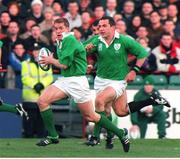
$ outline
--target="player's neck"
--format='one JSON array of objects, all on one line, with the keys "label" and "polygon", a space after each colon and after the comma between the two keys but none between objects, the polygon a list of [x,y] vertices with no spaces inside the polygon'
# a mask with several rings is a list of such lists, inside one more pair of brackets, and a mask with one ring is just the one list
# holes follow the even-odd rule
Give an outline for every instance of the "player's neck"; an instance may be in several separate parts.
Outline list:
[{"label": "player's neck", "polygon": [[108,45],[111,43],[114,38],[114,34],[116,34],[115,33],[111,34],[104,39]]}]

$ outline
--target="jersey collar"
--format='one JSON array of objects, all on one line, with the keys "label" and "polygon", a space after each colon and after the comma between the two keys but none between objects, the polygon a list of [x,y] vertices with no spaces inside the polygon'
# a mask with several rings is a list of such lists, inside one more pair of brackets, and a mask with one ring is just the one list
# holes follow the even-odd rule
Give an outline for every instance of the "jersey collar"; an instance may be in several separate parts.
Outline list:
[{"label": "jersey collar", "polygon": [[71,35],[74,35],[74,32],[64,32],[62,33],[63,37],[62,40],[67,37]]},{"label": "jersey collar", "polygon": [[98,39],[106,45],[106,48],[110,46],[113,42],[115,39],[115,38],[119,39],[120,37],[120,35],[116,30],[113,38],[109,45],[108,45],[102,36],[98,36],[100,37]]},{"label": "jersey collar", "polygon": [[62,40],[60,40],[56,39],[56,42],[58,46],[60,46],[63,39],[71,35],[74,35],[74,32],[63,32],[62,35],[62,37],[63,35]]}]

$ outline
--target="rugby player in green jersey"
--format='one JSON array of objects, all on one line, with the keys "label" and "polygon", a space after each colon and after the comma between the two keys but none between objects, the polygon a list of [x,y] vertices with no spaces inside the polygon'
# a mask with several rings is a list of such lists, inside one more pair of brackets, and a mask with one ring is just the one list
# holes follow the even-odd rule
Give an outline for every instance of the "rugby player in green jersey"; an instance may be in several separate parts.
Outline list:
[{"label": "rugby player in green jersey", "polygon": [[49,134],[48,134],[47,138],[43,139],[36,144],[39,146],[45,146],[51,144],[55,144],[59,143],[58,137],[58,133],[56,131],[53,120],[53,115],[51,107],[50,109],[50,104],[55,101],[64,98],[68,96],[74,99],[78,106],[78,107],[86,120],[94,122],[101,127],[103,127],[111,131],[118,136],[122,144],[124,152],[128,152],[130,145],[127,135],[127,129],[119,129],[108,120],[104,115],[96,113],[94,110],[89,87],[88,81],[86,77],[87,62],[86,59],[86,53],[85,49],[82,44],[78,42],[74,36],[69,31],[69,23],[66,18],[61,18],[54,21],[54,25],[53,26],[57,36],[57,51],[58,59],[53,58],[53,54],[47,57],[43,56],[39,63],[44,64],[51,64],[62,69],[61,74],[64,77],[61,77],[57,80],[51,85],[46,88],[41,95],[38,101],[38,104],[44,124],[47,129]]},{"label": "rugby player in green jersey", "polygon": [[[169,103],[165,99],[158,95],[154,94],[146,100],[134,102],[127,103],[127,98],[126,89],[127,83],[132,81],[135,79],[136,75],[139,71],[145,60],[148,54],[142,46],[133,39],[128,36],[122,35],[115,31],[115,23],[112,17],[104,17],[99,20],[99,34],[87,40],[84,45],[88,53],[96,53],[97,61],[97,68],[96,75],[94,83],[94,88],[97,92],[95,102],[95,107],[96,111],[100,114],[105,114],[104,110],[111,106],[116,114],[121,117],[125,116],[129,114],[137,111],[146,106],[154,104],[163,105],[170,107]],[[101,128],[96,124],[94,128],[94,134],[90,138],[86,144],[93,146],[99,144],[99,136]],[[130,71],[128,65],[128,53],[134,54],[137,60],[135,65]]]}]

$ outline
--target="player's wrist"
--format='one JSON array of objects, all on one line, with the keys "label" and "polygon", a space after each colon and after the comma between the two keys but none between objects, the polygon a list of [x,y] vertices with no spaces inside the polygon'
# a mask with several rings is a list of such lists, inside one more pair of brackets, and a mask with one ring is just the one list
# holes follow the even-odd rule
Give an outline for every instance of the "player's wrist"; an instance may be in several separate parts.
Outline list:
[{"label": "player's wrist", "polygon": [[136,72],[136,74],[139,73],[141,68],[139,66],[135,65],[132,69],[132,71]]}]

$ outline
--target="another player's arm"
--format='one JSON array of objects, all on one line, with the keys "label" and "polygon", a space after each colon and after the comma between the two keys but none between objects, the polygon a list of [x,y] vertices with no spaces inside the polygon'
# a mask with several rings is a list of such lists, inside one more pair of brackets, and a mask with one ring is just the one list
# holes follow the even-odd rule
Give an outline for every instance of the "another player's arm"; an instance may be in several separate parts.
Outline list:
[{"label": "another player's arm", "polygon": [[88,74],[94,69],[95,61],[93,58],[93,55],[90,55],[93,53],[98,50],[96,50],[97,44],[97,38],[100,36],[96,35],[94,36],[93,36],[84,42],[83,41],[83,46],[85,47],[87,54],[87,64],[88,62],[87,70],[87,74]]},{"label": "another player's arm", "polygon": [[97,45],[99,35],[94,35],[96,36],[93,36],[84,42],[83,43],[84,46],[88,54],[91,53],[95,52],[96,50],[96,48],[98,44]]}]

